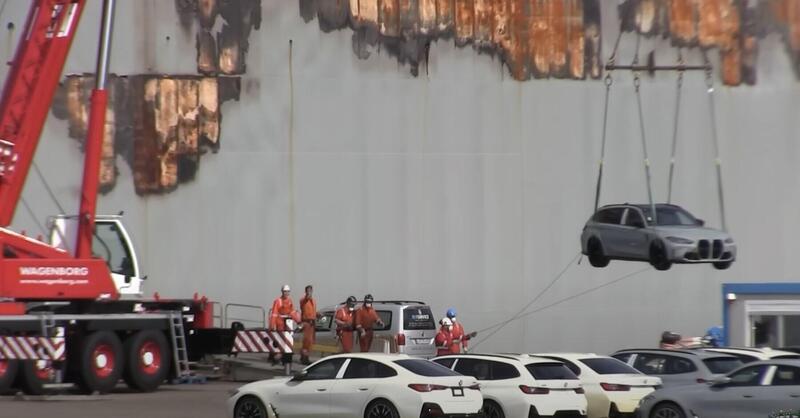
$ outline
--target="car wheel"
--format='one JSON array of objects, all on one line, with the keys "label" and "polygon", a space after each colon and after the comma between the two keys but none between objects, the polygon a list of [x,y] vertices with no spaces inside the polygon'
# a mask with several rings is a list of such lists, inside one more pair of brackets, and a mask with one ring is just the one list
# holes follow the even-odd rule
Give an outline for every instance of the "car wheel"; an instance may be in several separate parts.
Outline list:
[{"label": "car wheel", "polygon": [[661,403],[656,406],[650,413],[650,418],[687,418],[683,412],[679,406],[673,403]]},{"label": "car wheel", "polygon": [[598,239],[593,237],[589,241],[587,245],[588,253],[588,257],[590,264],[594,267],[602,268],[607,266],[609,263],[609,258],[605,256],[603,250],[602,245]]},{"label": "car wheel", "polygon": [[493,401],[489,400],[485,400],[483,404],[483,410],[485,418],[505,418],[503,411],[499,404]]},{"label": "car wheel", "polygon": [[732,264],[732,261],[727,261],[723,262],[714,262],[713,264],[714,268],[718,269],[719,270],[725,270],[729,268]]},{"label": "car wheel", "polygon": [[395,407],[389,402],[385,400],[380,399],[373,402],[367,406],[364,416],[366,418],[400,418],[399,414]]},{"label": "car wheel", "polygon": [[234,418],[268,418],[267,412],[266,408],[261,400],[254,396],[245,396],[240,399],[237,402],[234,409]]},{"label": "car wheel", "polygon": [[668,259],[666,249],[662,241],[655,241],[651,244],[650,253],[650,262],[653,267],[657,270],[662,271],[669,270],[672,264],[672,262]]}]

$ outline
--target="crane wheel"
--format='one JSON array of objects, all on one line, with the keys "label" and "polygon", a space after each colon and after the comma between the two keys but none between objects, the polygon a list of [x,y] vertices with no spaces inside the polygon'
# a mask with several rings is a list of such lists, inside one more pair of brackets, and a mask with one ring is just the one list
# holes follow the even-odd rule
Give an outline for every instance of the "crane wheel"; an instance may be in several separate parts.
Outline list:
[{"label": "crane wheel", "polygon": [[123,379],[130,388],[144,392],[155,391],[167,377],[170,369],[171,352],[167,343],[167,339],[163,332],[156,330],[143,330],[132,335],[125,340],[123,348],[126,366],[123,375]]},{"label": "crane wheel", "polygon": [[18,361],[14,360],[0,360],[0,394],[5,393],[11,389],[17,374],[19,365]]},{"label": "crane wheel", "polygon": [[20,388],[26,395],[45,395],[51,391],[44,387],[46,384],[53,383],[55,374],[51,362],[43,360],[30,360],[19,362],[17,381],[16,386]]},{"label": "crane wheel", "polygon": [[122,374],[124,363],[122,344],[115,333],[108,331],[97,331],[88,335],[78,344],[77,373],[76,383],[81,390],[87,393],[105,393],[111,391],[116,385]]}]

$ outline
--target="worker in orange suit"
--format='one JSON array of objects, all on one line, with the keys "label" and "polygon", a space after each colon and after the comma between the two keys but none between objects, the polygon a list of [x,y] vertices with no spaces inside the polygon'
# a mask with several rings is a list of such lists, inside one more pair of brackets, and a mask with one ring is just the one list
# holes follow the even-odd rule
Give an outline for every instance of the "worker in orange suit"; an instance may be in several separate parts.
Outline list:
[{"label": "worker in orange suit", "polygon": [[454,352],[454,355],[461,352],[468,353],[468,341],[476,336],[478,332],[465,333],[463,326],[456,318],[456,310],[453,308],[449,308],[446,313],[446,317],[452,322],[452,336],[454,344],[457,348]]},{"label": "worker in orange suit", "polygon": [[358,331],[359,343],[361,352],[369,352],[374,336],[374,326],[377,325],[382,328],[384,324],[375,310],[372,306],[374,300],[371,294],[367,294],[364,298],[362,307],[356,311],[355,318],[356,330]]},{"label": "worker in orange suit", "polygon": [[453,341],[452,331],[453,325],[452,321],[448,318],[443,318],[440,322],[441,326],[434,340],[437,350],[437,356],[453,354],[458,353],[458,346]]},{"label": "worker in orange suit", "polygon": [[305,295],[299,302],[303,335],[303,342],[301,354],[301,363],[307,365],[311,363],[309,357],[310,352],[312,347],[315,342],[315,329],[316,321],[320,316],[317,310],[316,301],[313,297],[313,286],[307,285],[305,288]]},{"label": "worker in orange suit", "polygon": [[[290,296],[291,287],[287,284],[282,286],[281,291],[281,296],[274,300],[270,313],[269,324],[269,329],[276,332],[293,331],[287,327],[287,320],[292,319],[293,321],[296,316],[294,309],[293,303]],[[275,353],[269,353],[269,360],[272,364],[276,364]],[[283,356],[282,360],[285,364],[287,361],[287,357]],[[291,361],[290,356],[288,361]]]},{"label": "worker in orange suit", "polygon": [[353,296],[349,296],[344,306],[338,309],[335,314],[335,321],[337,328],[337,337],[339,338],[341,345],[341,353],[351,353],[353,348],[353,341],[355,325],[355,312],[356,298]]}]

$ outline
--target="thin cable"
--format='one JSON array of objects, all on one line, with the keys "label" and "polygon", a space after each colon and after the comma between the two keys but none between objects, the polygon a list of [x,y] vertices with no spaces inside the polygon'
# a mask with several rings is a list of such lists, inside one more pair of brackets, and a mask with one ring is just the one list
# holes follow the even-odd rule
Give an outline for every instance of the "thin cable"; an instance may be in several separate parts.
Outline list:
[{"label": "thin cable", "polygon": [[[651,209],[652,224],[657,225],[657,215],[652,193],[650,166],[650,162],[648,157],[646,136],[644,118],[641,100],[639,71],[634,71],[634,79],[635,95],[637,100],[637,104],[642,147],[644,159],[644,164],[646,181],[648,197]],[[633,62],[634,66],[638,64],[639,56],[639,52],[640,36],[637,36],[636,51]]]},{"label": "thin cable", "polygon": [[712,138],[712,142],[714,150],[717,179],[718,193],[722,230],[727,231],[724,203],[723,188],[721,166],[721,161],[719,149],[719,141],[716,126],[716,120],[714,94],[713,75],[708,58],[707,54],[703,53],[704,59],[708,67],[706,71],[706,83],[709,101],[709,109]]},{"label": "thin cable", "polygon": [[488,339],[501,330],[511,322],[517,319],[532,305],[536,302],[553,286],[562,278],[567,271],[576,261],[581,256],[580,252],[574,256],[564,267],[551,281],[548,285],[544,288],[530,301],[513,316],[509,319],[481,330],[477,331],[479,333],[496,327],[500,327],[493,331],[488,335],[473,345],[475,347],[484,341]]},{"label": "thin cable", "polygon": [[25,199],[21,197],[20,199],[24,207],[36,224],[43,236],[46,235],[46,230],[36,216],[34,212]]},{"label": "thin cable", "polygon": [[647,271],[651,269],[649,267],[629,273],[606,283],[593,287],[581,292],[536,309],[532,311],[526,312],[519,317],[521,318],[526,317],[550,308],[593,292],[614,284]]},{"label": "thin cable", "polygon": [[51,199],[56,205],[58,209],[60,214],[66,214],[65,210],[56,197],[52,189],[43,174],[38,167],[38,166],[34,160],[32,163],[34,170],[37,174],[44,186]]},{"label": "thin cable", "polygon": [[[680,111],[682,87],[683,81],[684,71],[681,69],[678,74],[676,100],[675,107],[673,131],[670,164],[668,178],[668,182],[667,203],[671,203],[674,173],[674,169],[676,160],[676,156],[678,133]],[[678,55],[679,67],[683,65],[683,60],[680,48],[678,50]]]},{"label": "thin cable", "polygon": [[596,186],[596,192],[594,204],[594,212],[597,212],[601,191],[604,163],[607,135],[607,128],[608,114],[610,90],[613,80],[611,76],[611,72],[608,72],[605,78],[605,84],[606,88],[604,104],[603,123],[601,142],[601,154],[599,162],[598,174]]}]

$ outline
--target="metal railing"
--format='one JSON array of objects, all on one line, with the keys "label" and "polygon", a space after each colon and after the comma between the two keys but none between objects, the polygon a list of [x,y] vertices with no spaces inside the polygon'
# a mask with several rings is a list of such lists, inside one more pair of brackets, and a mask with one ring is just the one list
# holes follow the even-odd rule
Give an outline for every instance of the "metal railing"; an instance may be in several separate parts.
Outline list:
[{"label": "metal railing", "polygon": [[[240,322],[249,328],[266,328],[266,311],[262,306],[233,303],[227,303],[225,306],[221,320],[224,327],[230,327],[233,321],[237,321]],[[230,311],[232,307],[235,310],[246,310],[250,312],[255,311],[259,313],[258,319],[254,319],[246,314],[239,313],[238,315],[246,315],[244,316],[231,316]]]}]

